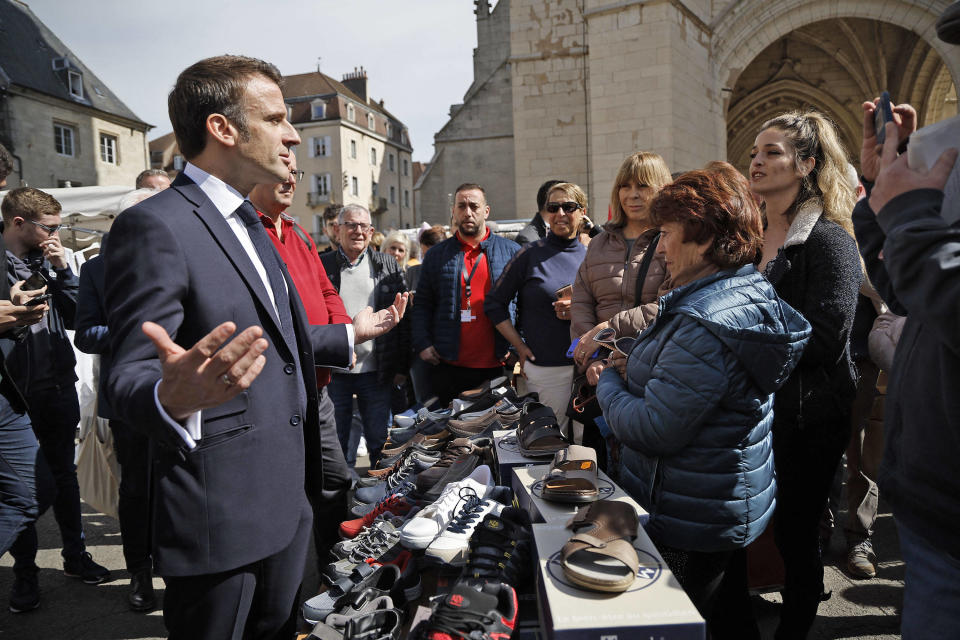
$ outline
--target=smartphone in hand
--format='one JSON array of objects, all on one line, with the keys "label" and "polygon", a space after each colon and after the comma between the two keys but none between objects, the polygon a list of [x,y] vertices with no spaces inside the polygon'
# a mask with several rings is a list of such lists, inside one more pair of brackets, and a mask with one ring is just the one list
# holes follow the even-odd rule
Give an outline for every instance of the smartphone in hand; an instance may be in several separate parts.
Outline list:
[{"label": "smartphone in hand", "polygon": [[35,297],[31,299],[24,303],[24,306],[30,307],[37,306],[46,302],[52,298],[52,294],[47,293]]},{"label": "smartphone in hand", "polygon": [[572,284],[568,284],[556,290],[554,294],[556,299],[557,300],[572,299]]},{"label": "smartphone in hand", "polygon": [[894,121],[893,116],[892,105],[890,95],[886,90],[881,95],[879,102],[876,107],[874,114],[874,125],[878,144],[883,144],[885,140],[885,123]]}]

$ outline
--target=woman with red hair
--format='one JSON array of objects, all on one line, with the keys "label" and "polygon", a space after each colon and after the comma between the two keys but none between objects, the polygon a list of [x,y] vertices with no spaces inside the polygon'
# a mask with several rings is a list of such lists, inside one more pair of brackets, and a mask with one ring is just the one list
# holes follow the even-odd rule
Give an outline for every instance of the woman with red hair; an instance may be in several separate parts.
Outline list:
[{"label": "woman with red hair", "polygon": [[776,494],[771,439],[774,393],[794,368],[811,332],[807,321],[779,298],[771,285],[755,268],[763,245],[762,218],[745,179],[734,172],[692,171],[663,188],[651,205],[651,216],[662,232],[658,249],[665,260],[673,289],[659,299],[659,314],[630,349],[623,378],[610,366],[600,376],[597,395],[607,423],[620,443],[620,484],[651,514],[646,530],[706,621],[713,638],[760,638],[747,593],[745,547],[765,529],[773,514]]}]

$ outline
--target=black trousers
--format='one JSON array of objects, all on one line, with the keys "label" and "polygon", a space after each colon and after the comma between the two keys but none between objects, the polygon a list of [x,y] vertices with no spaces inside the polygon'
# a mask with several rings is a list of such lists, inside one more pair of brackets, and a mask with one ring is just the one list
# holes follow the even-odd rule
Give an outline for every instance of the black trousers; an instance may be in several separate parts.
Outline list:
[{"label": "black trousers", "polygon": [[295,634],[297,623],[296,613],[299,603],[299,589],[303,573],[312,520],[309,509],[305,508],[301,514],[300,525],[292,541],[277,554],[232,570],[216,574],[182,577],[164,577],[165,587],[163,617],[171,640],[183,640],[201,638],[205,640],[290,640]]},{"label": "black trousers", "polygon": [[434,394],[438,396],[440,406],[445,407],[462,392],[481,385],[485,381],[505,375],[502,366],[490,368],[474,368],[457,366],[443,362],[432,367],[431,376],[431,382]]},{"label": "black trousers", "polygon": [[844,414],[833,424],[813,429],[805,428],[773,432],[774,457],[777,476],[777,506],[774,523],[775,540],[785,565],[785,580],[780,622],[775,636],[776,640],[805,639],[815,619],[823,591],[824,572],[819,539],[819,524],[838,464],[849,440],[849,414]]},{"label": "black trousers", "polygon": [[147,437],[135,431],[127,424],[118,420],[110,419],[109,425],[112,432],[121,473],[119,492],[118,510],[124,558],[128,570],[131,574],[152,569],[152,562],[150,544],[150,520],[149,475],[150,470],[149,441]]},{"label": "black trousers", "polygon": [[339,541],[339,525],[348,515],[347,495],[352,483],[352,478],[341,447],[337,432],[334,406],[325,388],[320,391],[319,408],[319,416],[323,478],[322,495],[313,497],[312,503],[314,518],[314,543],[318,561],[323,567],[327,562],[328,550]]},{"label": "black trousers", "polygon": [[677,579],[706,622],[712,640],[760,640],[760,633],[751,605],[748,591],[746,553],[744,549],[715,552],[701,552],[675,549],[663,544],[658,544],[658,549]]}]

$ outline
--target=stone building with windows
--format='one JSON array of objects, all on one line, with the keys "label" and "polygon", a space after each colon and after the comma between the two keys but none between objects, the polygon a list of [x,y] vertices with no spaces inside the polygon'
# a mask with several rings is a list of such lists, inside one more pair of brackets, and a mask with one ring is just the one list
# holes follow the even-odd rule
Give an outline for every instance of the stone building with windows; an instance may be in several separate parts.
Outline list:
[{"label": "stone building with windows", "polygon": [[451,107],[449,121],[435,135],[434,157],[416,185],[421,216],[429,220],[447,220],[451,190],[468,179],[485,185],[494,218],[523,218],[533,214],[537,187],[550,178],[573,180],[586,189],[595,220],[605,220],[614,176],[624,157],[640,149],[661,153],[673,172],[697,168],[712,159],[726,159],[745,170],[753,140],[763,121],[790,109],[818,108],[833,118],[856,165],[861,132],[860,103],[888,89],[895,101],[916,105],[922,126],[957,114],[957,87],[960,82],[960,49],[936,39],[935,22],[952,0],[499,0],[475,0],[478,45],[474,52],[474,77],[462,103]]},{"label": "stone building with windows", "polygon": [[422,221],[415,209],[413,196],[414,180],[411,144],[406,126],[385,108],[383,100],[375,101],[368,95],[368,74],[361,68],[343,75],[342,83],[318,71],[285,76],[284,94],[290,120],[303,140],[296,150],[298,166],[305,174],[289,212],[316,235],[322,234],[322,213],[329,204],[359,204],[371,210],[373,224],[379,229],[414,227]]},{"label": "stone building with windows", "polygon": [[10,186],[56,187],[106,185],[133,185],[136,176],[148,166],[146,133],[152,127],[141,120],[34,15],[27,5],[16,0],[0,0],[0,140],[15,157],[15,171],[8,179]]}]

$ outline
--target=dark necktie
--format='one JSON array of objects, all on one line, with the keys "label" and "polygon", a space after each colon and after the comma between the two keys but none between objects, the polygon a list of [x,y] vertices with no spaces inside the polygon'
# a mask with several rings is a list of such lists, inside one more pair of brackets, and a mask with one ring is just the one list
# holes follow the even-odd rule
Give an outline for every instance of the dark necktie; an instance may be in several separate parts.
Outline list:
[{"label": "dark necktie", "polygon": [[290,299],[283,275],[285,268],[262,223],[255,209],[249,201],[245,200],[235,212],[246,226],[251,241],[268,276],[280,322],[280,329],[293,359],[299,381],[299,394],[301,398],[301,404],[305,406],[304,384],[301,369],[298,365],[299,354],[291,308]]}]

